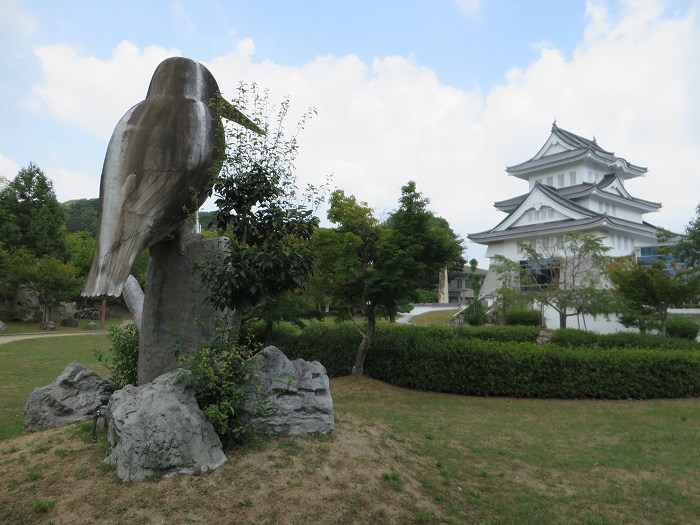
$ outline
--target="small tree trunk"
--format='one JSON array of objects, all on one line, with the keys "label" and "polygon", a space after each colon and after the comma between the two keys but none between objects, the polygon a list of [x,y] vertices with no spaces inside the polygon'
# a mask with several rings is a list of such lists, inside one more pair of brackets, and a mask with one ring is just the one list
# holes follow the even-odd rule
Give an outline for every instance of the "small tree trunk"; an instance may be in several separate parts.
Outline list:
[{"label": "small tree trunk", "polygon": [[272,344],[273,329],[274,324],[273,320],[269,319],[266,322],[264,336],[264,341],[266,346],[268,346]]},{"label": "small tree trunk", "polygon": [[354,364],[351,373],[352,376],[362,376],[364,373],[364,362],[369,348],[376,332],[376,320],[374,314],[374,307],[370,306],[367,311],[367,322],[368,324],[366,333],[364,333],[361,341],[358,347]]},{"label": "small tree trunk", "polygon": [[566,328],[567,326],[567,314],[566,309],[563,309],[559,311],[560,328]]}]

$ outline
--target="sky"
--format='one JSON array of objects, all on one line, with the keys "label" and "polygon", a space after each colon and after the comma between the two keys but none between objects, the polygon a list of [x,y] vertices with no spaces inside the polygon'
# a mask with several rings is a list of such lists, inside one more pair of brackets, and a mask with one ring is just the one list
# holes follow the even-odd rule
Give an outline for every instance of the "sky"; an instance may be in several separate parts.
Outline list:
[{"label": "sky", "polygon": [[[662,211],[644,216],[648,222],[680,233],[694,216],[700,195],[700,0],[334,0],[265,1],[207,0],[97,2],[89,0],[63,2],[0,0],[0,177],[11,179],[32,161],[52,180],[59,201],[97,197],[104,155],[115,124],[130,107],[144,99],[153,70],[167,56],[185,56],[207,65],[227,98],[233,98],[241,81],[269,89],[272,102],[291,99],[290,133],[309,107],[317,112],[299,135],[300,151],[296,164],[299,183],[320,185],[331,175],[332,185],[368,203],[381,218],[396,208],[401,186],[411,179],[430,201],[430,210],[446,219],[461,237],[492,228],[505,216],[492,203],[527,192],[527,182],[507,175],[504,168],[531,159],[547,139],[554,119],[561,128],[598,141],[599,146],[649,170],[646,176],[626,182],[631,195],[664,204]],[[465,241],[466,256],[486,265],[484,246]]]}]

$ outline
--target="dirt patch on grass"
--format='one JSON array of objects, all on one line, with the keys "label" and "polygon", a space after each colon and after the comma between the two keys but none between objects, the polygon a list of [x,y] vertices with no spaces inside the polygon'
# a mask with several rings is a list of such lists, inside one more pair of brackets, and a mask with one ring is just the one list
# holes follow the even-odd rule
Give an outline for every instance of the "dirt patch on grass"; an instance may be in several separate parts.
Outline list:
[{"label": "dirt patch on grass", "polygon": [[117,479],[112,468],[101,463],[107,452],[105,441],[92,442],[87,425],[52,430],[20,437],[0,443],[0,522],[7,524],[28,524],[52,522],[56,524],[131,523],[165,524],[169,523],[332,524],[397,523],[439,521],[438,509],[421,486],[418,473],[430,465],[423,465],[406,442],[391,438],[392,434],[380,426],[367,424],[345,414],[336,419],[336,431],[333,435],[275,438],[229,452],[227,464],[216,472],[199,476],[187,476],[124,484]]}]

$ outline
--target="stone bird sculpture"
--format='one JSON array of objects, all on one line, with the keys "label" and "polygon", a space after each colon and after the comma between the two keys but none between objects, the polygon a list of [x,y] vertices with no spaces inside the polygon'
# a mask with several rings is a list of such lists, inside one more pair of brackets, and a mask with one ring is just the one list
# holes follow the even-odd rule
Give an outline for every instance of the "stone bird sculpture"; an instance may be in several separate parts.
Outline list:
[{"label": "stone bird sculpture", "polygon": [[92,297],[108,295],[118,297],[138,255],[144,250],[183,227],[188,216],[195,212],[210,194],[212,180],[218,173],[225,148],[221,117],[226,118],[262,135],[261,129],[221,96],[216,80],[206,67],[190,59],[177,57],[166,59],[155,70],[145,99],[128,110],[116,126],[108,146],[101,176],[99,217],[95,256],[82,295]]}]

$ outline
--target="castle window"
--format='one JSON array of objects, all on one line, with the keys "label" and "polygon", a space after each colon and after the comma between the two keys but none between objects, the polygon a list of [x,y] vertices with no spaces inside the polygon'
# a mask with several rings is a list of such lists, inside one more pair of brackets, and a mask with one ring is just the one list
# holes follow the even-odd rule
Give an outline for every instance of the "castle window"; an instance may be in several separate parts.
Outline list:
[{"label": "castle window", "polygon": [[577,177],[576,178],[576,173],[577,172],[573,171],[569,173],[569,184],[571,185],[575,185]]},{"label": "castle window", "polygon": [[563,187],[564,185],[564,181],[565,177],[563,173],[558,175],[558,183],[557,187]]},{"label": "castle window", "polygon": [[553,176],[548,176],[546,179],[546,184],[550,186],[552,186],[554,185],[554,181]]}]

